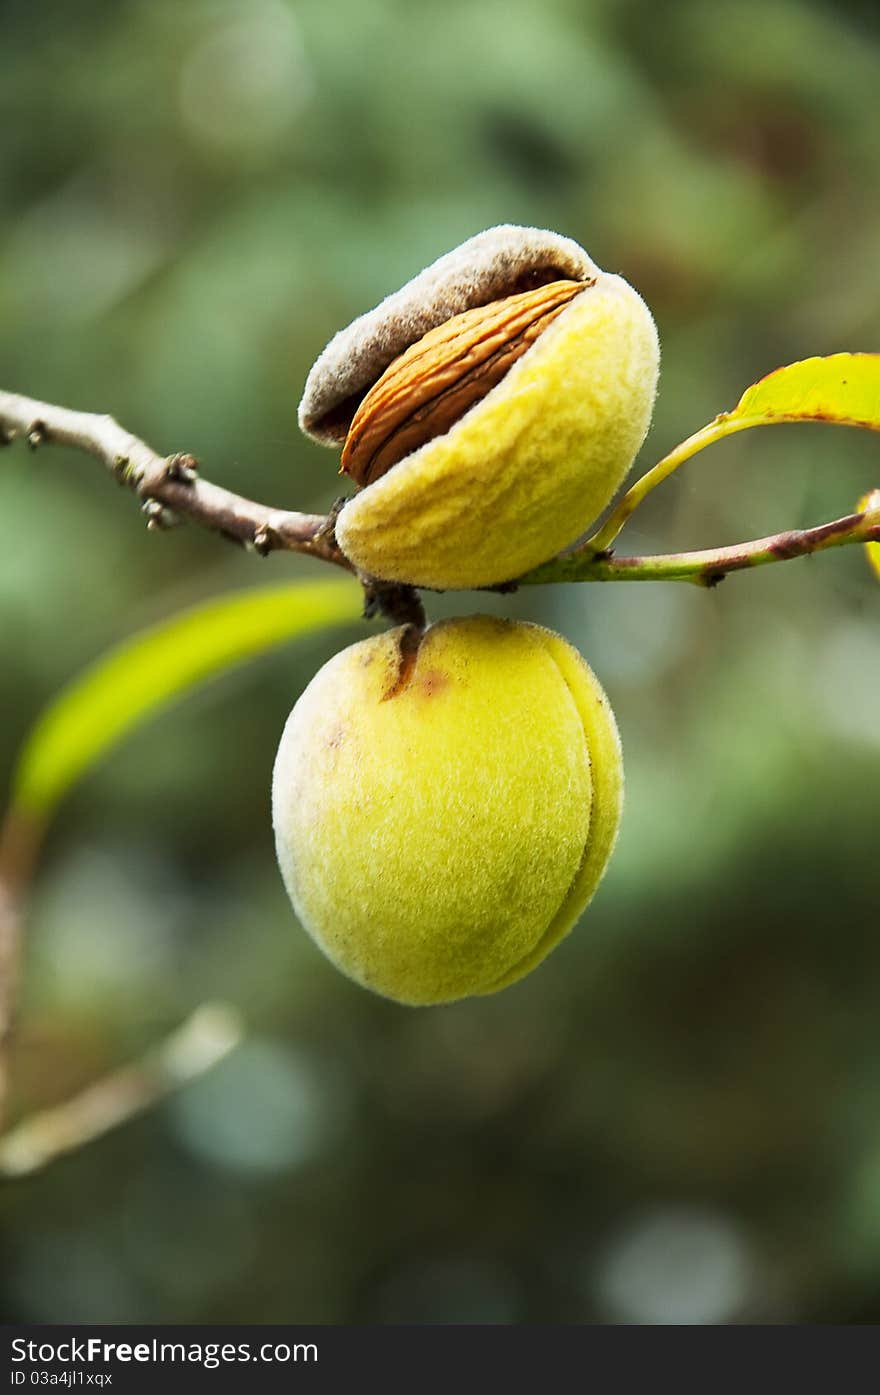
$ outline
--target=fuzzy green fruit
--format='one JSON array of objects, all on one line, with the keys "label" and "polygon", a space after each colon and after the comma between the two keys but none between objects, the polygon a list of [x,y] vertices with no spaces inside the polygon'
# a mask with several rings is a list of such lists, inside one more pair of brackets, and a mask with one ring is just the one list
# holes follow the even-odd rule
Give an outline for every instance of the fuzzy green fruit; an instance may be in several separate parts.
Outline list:
[{"label": "fuzzy green fruit", "polygon": [[580,655],[562,637],[537,626],[480,616],[437,623],[416,642],[414,630],[405,627],[362,641],[330,659],[296,703],[282,735],[273,778],[273,818],[281,873],[300,921],[337,967],[361,984],[402,1003],[427,1004],[494,992],[527,974],[571,929],[596,889],[613,847],[619,823],[623,777],[617,726],[600,685]]}]

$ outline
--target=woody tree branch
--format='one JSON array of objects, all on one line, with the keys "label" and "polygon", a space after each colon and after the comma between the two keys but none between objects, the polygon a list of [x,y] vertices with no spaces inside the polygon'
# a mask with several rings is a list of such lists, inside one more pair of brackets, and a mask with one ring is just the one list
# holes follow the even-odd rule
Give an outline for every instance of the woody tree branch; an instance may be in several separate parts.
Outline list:
[{"label": "woody tree branch", "polygon": [[[263,556],[274,551],[298,552],[353,571],[333,535],[333,517],[276,509],[236,494],[200,478],[196,461],[188,453],[162,456],[106,415],[79,412],[0,390],[0,443],[24,438],[33,449],[48,443],[79,449],[98,458],[118,481],[132,489],[141,501],[150,528],[160,528],[180,519],[192,521]],[[652,556],[618,556],[600,546],[608,526],[592,539],[500,587],[510,591],[520,585],[597,581],[686,581],[703,586],[714,586],[727,574],[850,544],[880,541],[880,511],[874,494],[865,508],[813,528],[788,531],[728,547]],[[381,609],[393,619],[423,621],[423,615],[412,588],[390,586],[362,576],[369,609]],[[651,485],[656,469],[643,478]],[[626,498],[636,497],[637,484]]]},{"label": "woody tree branch", "polygon": [[197,461],[187,453],[163,457],[137,437],[126,431],[111,416],[75,411],[0,390],[0,431],[6,444],[21,437],[34,449],[44,444],[61,445],[86,452],[101,461],[119,483],[128,486],[140,499],[150,527],[158,529],[184,517],[263,556],[274,551],[291,551],[305,554],[353,570],[336,545],[326,516],[275,509],[226,490],[199,477]]}]

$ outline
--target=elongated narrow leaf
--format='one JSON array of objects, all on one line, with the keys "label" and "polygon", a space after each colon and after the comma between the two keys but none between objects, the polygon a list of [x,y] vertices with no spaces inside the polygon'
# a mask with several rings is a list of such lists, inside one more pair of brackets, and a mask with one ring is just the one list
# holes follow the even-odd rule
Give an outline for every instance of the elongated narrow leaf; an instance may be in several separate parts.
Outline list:
[{"label": "elongated narrow leaf", "polygon": [[814,357],[777,369],[746,390],[733,412],[726,414],[721,420],[739,422],[746,417],[754,425],[784,421],[820,421],[880,430],[880,353],[840,353],[826,357]]},{"label": "elongated narrow leaf", "polygon": [[103,656],[58,695],[38,719],[24,745],[13,780],[13,808],[20,813],[45,817],[73,783],[132,729],[200,683],[295,636],[356,619],[362,598],[355,582],[335,581],[277,585],[215,598],[137,634]]}]

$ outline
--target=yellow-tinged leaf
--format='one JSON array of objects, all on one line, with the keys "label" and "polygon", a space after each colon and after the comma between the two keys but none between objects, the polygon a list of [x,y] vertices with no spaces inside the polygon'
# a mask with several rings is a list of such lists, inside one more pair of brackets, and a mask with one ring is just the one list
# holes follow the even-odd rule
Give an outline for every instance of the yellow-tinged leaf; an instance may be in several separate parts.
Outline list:
[{"label": "yellow-tinged leaf", "polygon": [[826,357],[813,357],[775,370],[746,390],[734,410],[722,419],[735,422],[747,417],[755,424],[783,421],[821,421],[880,430],[880,353],[839,353]]},{"label": "yellow-tinged leaf", "polygon": [[[866,553],[870,564],[880,580],[880,542],[868,542],[866,546]],[[857,507],[861,511],[871,508],[880,509],[880,489],[872,491],[861,499]]]},{"label": "yellow-tinged leaf", "polygon": [[[880,353],[841,353],[829,356],[810,358],[779,368],[748,388],[732,411],[721,414],[668,453],[628,490],[601,526],[577,552],[597,555],[610,549],[627,520],[652,490],[666,480],[685,462],[710,445],[745,429],[785,422],[814,421],[858,427],[880,431]],[[546,568],[535,568],[536,577],[553,566],[553,561]]]},{"label": "yellow-tinged leaf", "polygon": [[134,635],[105,655],[61,691],[40,716],[25,741],[13,779],[12,810],[30,816],[45,817],[80,776],[136,726],[202,682],[295,636],[355,620],[360,612],[362,593],[354,581],[336,581],[275,585],[215,598]]}]

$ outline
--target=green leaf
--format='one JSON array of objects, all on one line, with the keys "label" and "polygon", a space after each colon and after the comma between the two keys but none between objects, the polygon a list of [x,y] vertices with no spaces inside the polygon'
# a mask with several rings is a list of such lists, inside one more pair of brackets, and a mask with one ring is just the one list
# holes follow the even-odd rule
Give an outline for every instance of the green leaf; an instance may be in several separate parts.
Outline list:
[{"label": "green leaf", "polygon": [[778,369],[748,388],[733,411],[724,415],[721,420],[739,425],[747,418],[750,425],[769,424],[782,421],[820,421],[880,430],[880,353],[840,353],[826,357],[813,357]]},{"label": "green leaf", "polygon": [[354,621],[360,613],[361,591],[353,581],[335,581],[277,585],[215,598],[136,634],[112,650],[61,691],[39,717],[24,744],[13,779],[12,808],[17,813],[45,818],[70,787],[130,731],[200,683],[299,635]]},{"label": "green leaf", "polygon": [[566,579],[577,580],[577,557],[583,556],[588,566],[594,556],[609,551],[627,520],[649,494],[685,462],[710,445],[747,428],[784,422],[817,421],[880,430],[880,353],[841,353],[826,357],[814,357],[779,368],[748,388],[732,411],[720,415],[682,442],[647,472],[626,493],[599,528],[570,558],[558,563],[555,559],[529,574],[529,580],[560,580],[559,565],[566,569]]}]

